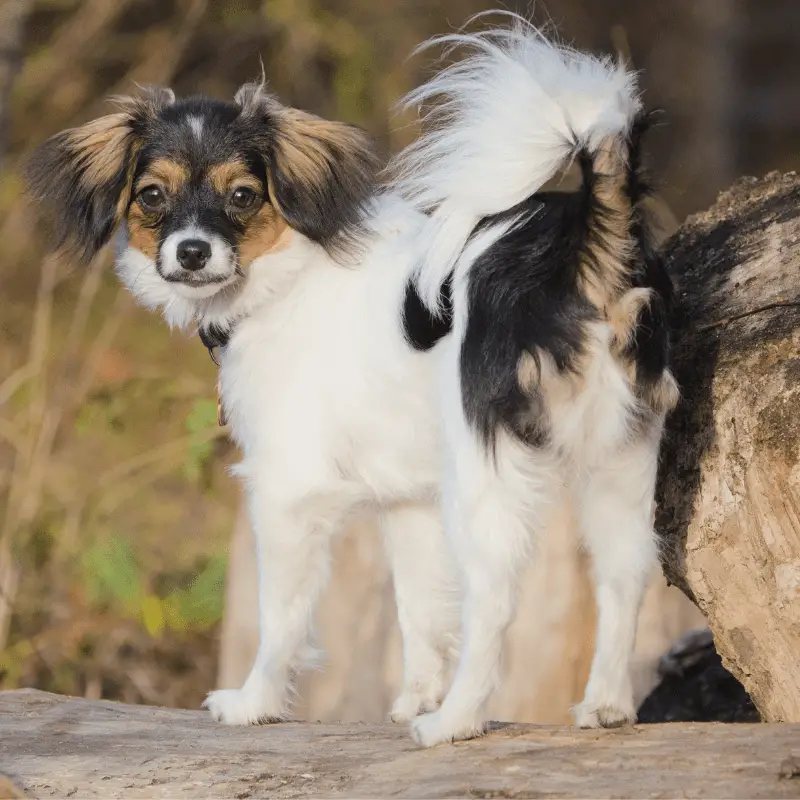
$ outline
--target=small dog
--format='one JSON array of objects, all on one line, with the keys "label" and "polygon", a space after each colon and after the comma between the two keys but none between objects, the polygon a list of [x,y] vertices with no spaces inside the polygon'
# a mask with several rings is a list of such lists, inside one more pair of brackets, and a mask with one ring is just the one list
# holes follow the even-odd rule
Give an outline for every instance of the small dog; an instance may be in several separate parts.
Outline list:
[{"label": "small dog", "polygon": [[259,84],[242,86],[233,104],[198,97],[178,101],[170,90],[151,90],[138,99],[121,99],[119,111],[53,137],[32,158],[29,183],[57,221],[62,244],[71,243],[82,257],[91,257],[118,229],[116,269],[121,280],[145,306],[160,310],[172,327],[197,326],[206,346],[220,349],[220,391],[231,432],[245,456],[236,471],[245,483],[257,546],[261,643],[256,662],[242,689],[211,692],[205,703],[215,718],[229,724],[261,723],[287,717],[293,673],[314,655],[308,641],[315,604],[329,574],[331,538],[353,513],[365,508],[379,512],[392,569],[404,647],[404,686],[391,712],[393,720],[407,720],[438,705],[447,686],[449,660],[457,643],[457,595],[440,519],[441,446],[433,351],[425,352],[447,327],[427,314],[409,282],[417,240],[428,221],[401,198],[375,190],[376,162],[370,143],[357,128],[284,107]]},{"label": "small dog", "polygon": [[[594,565],[600,618],[596,656],[577,722],[583,726],[617,725],[635,718],[628,671],[639,601],[656,552],[651,517],[658,445],[665,414],[677,398],[667,366],[669,283],[649,242],[637,148],[643,125],[633,77],[619,66],[548,43],[535,29],[518,19],[510,29],[442,40],[475,48],[475,55],[443,72],[412,96],[413,103],[444,95],[433,116],[441,125],[401,156],[399,193],[375,189],[375,161],[367,141],[356,129],[281,106],[260,84],[242,87],[233,105],[201,98],[177,101],[167,89],[123,102],[120,112],[51,138],[34,156],[30,182],[58,219],[62,236],[90,257],[119,229],[117,272],[141,303],[161,310],[171,326],[198,326],[205,345],[220,348],[221,399],[244,458],[237,471],[245,483],[258,551],[261,646],[243,689],[212,692],[205,703],[216,718],[231,725],[280,720],[287,715],[293,673],[306,661],[313,608],[329,572],[331,537],[357,509],[381,513],[404,641],[404,685],[391,717],[413,721],[413,736],[425,746],[482,732],[486,701],[496,681],[502,636],[514,613],[517,580],[546,506],[565,482],[572,489]],[[582,169],[583,187],[575,193],[540,193],[543,184],[575,159]],[[457,565],[464,583],[461,665],[439,711],[458,637]],[[451,553],[439,518],[443,500]]]},{"label": "small dog", "polygon": [[[443,70],[407,98],[412,105],[439,98],[427,115],[434,128],[402,153],[396,163],[400,191],[432,215],[415,281],[427,310],[452,318],[453,332],[442,345],[446,465],[444,518],[463,573],[464,599],[461,663],[440,710],[413,721],[414,738],[424,745],[474,736],[484,729],[484,705],[496,681],[502,638],[514,614],[519,577],[547,509],[565,485],[573,497],[583,541],[592,557],[598,617],[596,650],[584,699],[574,712],[579,727],[615,726],[636,720],[629,671],[640,599],[657,555],[652,520],[658,452],[665,415],[677,403],[677,386],[668,368],[670,283],[652,243],[639,150],[648,119],[642,112],[633,74],[620,65],[552,43],[523,19],[513,15],[510,27],[471,35],[454,34],[431,41],[470,50],[470,56]],[[543,185],[575,161],[581,170],[582,186],[575,192],[541,192]]]}]

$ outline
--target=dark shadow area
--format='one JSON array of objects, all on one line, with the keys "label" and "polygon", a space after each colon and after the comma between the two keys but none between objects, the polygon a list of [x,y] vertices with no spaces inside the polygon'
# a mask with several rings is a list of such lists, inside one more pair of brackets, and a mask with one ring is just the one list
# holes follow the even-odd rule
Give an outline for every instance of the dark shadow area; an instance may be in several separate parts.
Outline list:
[{"label": "dark shadow area", "polygon": [[744,687],[723,665],[709,629],[691,633],[678,642],[660,661],[659,670],[661,681],[644,700],[637,713],[639,723],[688,722],[730,722],[753,723],[761,721],[760,715]]}]

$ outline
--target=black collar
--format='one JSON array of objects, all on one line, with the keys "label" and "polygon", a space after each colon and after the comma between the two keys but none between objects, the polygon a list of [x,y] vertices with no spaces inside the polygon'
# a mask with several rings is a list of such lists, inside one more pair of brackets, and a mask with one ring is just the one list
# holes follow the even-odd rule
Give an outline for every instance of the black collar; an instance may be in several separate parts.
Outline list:
[{"label": "black collar", "polygon": [[228,344],[232,330],[232,326],[225,328],[212,324],[206,328],[200,327],[198,333],[202,343],[206,347],[213,362],[219,367],[219,363],[215,355],[214,350],[219,347],[223,347]]}]

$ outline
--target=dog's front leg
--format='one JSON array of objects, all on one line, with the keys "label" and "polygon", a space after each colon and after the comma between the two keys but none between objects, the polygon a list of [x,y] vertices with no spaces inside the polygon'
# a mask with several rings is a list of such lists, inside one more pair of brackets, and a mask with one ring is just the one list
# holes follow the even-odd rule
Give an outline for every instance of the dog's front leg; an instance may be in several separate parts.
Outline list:
[{"label": "dog's front leg", "polygon": [[308,644],[308,637],[317,600],[327,581],[330,568],[330,547],[332,535],[341,523],[342,507],[338,497],[331,498],[332,502],[322,503],[310,493],[290,503],[271,503],[269,494],[256,488],[250,491],[251,520],[255,535],[259,577],[259,608],[260,646],[253,668],[241,689],[226,689],[210,692],[204,704],[216,720],[230,725],[270,723],[285,719],[289,710],[293,674],[303,666],[304,657],[312,652]]}]

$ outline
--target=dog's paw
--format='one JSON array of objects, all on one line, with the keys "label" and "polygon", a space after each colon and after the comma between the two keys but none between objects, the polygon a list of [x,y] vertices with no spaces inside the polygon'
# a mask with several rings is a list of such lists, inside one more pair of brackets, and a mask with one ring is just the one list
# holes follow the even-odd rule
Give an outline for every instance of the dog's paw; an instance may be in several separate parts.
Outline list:
[{"label": "dog's paw", "polygon": [[585,729],[598,728],[614,728],[636,723],[636,714],[632,704],[628,705],[607,703],[601,704],[584,701],[573,709],[573,713],[576,727]]},{"label": "dog's paw", "polygon": [[413,720],[411,727],[412,737],[417,744],[427,748],[441,743],[472,739],[484,734],[486,724],[472,717],[457,720],[443,714],[440,710],[434,713],[420,716]]},{"label": "dog's paw", "polygon": [[440,696],[441,692],[437,689],[430,688],[426,690],[406,690],[395,701],[390,712],[390,720],[395,723],[405,723],[409,722],[421,714],[435,711],[439,706],[441,701]]},{"label": "dog's paw", "polygon": [[202,706],[210,712],[213,719],[226,725],[256,725],[280,722],[285,719],[286,710],[276,705],[260,702],[244,690],[237,689],[216,690],[208,694]]}]

